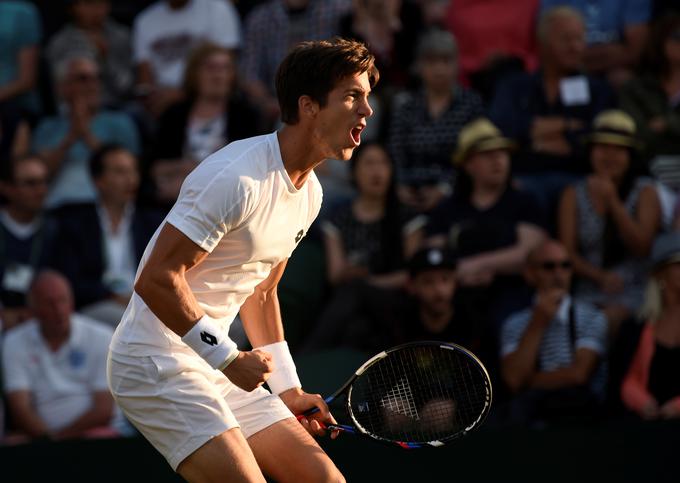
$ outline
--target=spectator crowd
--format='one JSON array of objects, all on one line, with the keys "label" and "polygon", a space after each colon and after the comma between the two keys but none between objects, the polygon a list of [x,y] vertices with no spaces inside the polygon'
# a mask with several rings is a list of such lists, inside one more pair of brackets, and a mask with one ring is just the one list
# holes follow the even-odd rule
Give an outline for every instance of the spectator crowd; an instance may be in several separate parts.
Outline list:
[{"label": "spectator crowd", "polygon": [[174,203],[185,176],[204,159],[231,141],[271,132],[281,125],[273,75],[288,50],[299,42],[342,36],[363,40],[375,56],[381,79],[369,97],[374,113],[349,164],[329,159],[316,172],[325,190],[322,212],[294,257],[310,256],[304,247],[317,246],[323,257],[304,266],[318,273],[288,274],[322,282],[297,296],[307,308],[318,307],[288,343],[299,357],[341,347],[371,353],[412,340],[443,340],[469,347],[488,367],[496,393],[490,424],[550,425],[583,420],[680,418],[680,145],[680,9],[671,1],[651,0],[175,0],[142,1],[78,0],[42,1],[0,0],[0,439],[7,444],[32,438],[59,439],[133,434],[106,389],[105,364],[108,342],[132,295],[135,273],[146,244]]}]

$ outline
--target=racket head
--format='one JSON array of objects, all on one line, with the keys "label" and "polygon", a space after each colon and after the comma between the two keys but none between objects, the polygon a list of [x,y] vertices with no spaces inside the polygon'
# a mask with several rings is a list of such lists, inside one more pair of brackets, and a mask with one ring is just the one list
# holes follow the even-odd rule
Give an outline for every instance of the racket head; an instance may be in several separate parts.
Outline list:
[{"label": "racket head", "polygon": [[409,448],[442,446],[467,434],[481,425],[489,412],[492,400],[492,385],[487,371],[483,364],[472,352],[456,344],[433,341],[406,343],[379,353],[362,365],[356,372],[347,389],[346,409],[358,431],[377,440]]}]

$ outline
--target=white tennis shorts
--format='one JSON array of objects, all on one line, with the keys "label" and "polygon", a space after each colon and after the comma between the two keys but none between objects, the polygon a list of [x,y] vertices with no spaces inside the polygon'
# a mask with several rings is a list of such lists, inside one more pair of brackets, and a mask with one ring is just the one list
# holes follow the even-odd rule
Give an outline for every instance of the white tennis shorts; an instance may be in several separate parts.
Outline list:
[{"label": "white tennis shorts", "polygon": [[182,354],[136,357],[110,353],[107,366],[109,386],[114,398],[128,419],[165,458],[174,470],[187,457],[211,439],[229,429],[240,427],[246,438],[281,420],[294,416],[280,399],[261,387],[251,392],[244,391],[229,381],[223,373],[210,367],[203,359],[196,355]]}]

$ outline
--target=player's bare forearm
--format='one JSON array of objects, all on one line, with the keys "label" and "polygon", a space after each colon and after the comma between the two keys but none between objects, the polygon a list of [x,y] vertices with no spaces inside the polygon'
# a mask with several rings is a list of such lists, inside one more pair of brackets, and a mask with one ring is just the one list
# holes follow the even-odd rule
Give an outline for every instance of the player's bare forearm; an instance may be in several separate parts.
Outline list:
[{"label": "player's bare forearm", "polygon": [[277,287],[284,271],[287,261],[283,261],[272,270],[267,278],[257,286],[251,295],[240,308],[240,314],[244,329],[252,346],[257,347],[284,340],[284,332],[277,292]]},{"label": "player's bare forearm", "polygon": [[190,288],[185,278],[186,271],[199,263],[207,256],[207,252],[203,250],[176,228],[167,223],[162,229],[152,252],[135,285],[135,292],[140,296],[155,315],[167,326],[181,337],[185,335],[204,314]]}]

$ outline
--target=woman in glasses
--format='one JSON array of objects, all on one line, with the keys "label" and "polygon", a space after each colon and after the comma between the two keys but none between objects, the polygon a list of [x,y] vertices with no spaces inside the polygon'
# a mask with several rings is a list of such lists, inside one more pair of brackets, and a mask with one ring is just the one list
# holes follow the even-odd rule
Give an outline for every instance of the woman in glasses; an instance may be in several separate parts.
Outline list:
[{"label": "woman in glasses", "polygon": [[654,237],[660,228],[661,211],[656,189],[648,180],[641,176],[636,162],[637,148],[636,127],[632,118],[621,110],[603,111],[594,121],[592,133],[589,138],[592,173],[588,177],[567,188],[562,195],[558,217],[559,238],[569,250],[577,277],[574,291],[577,296],[596,305],[604,311],[609,321],[611,334],[615,335],[621,322],[631,317],[642,302],[645,265]]}]

